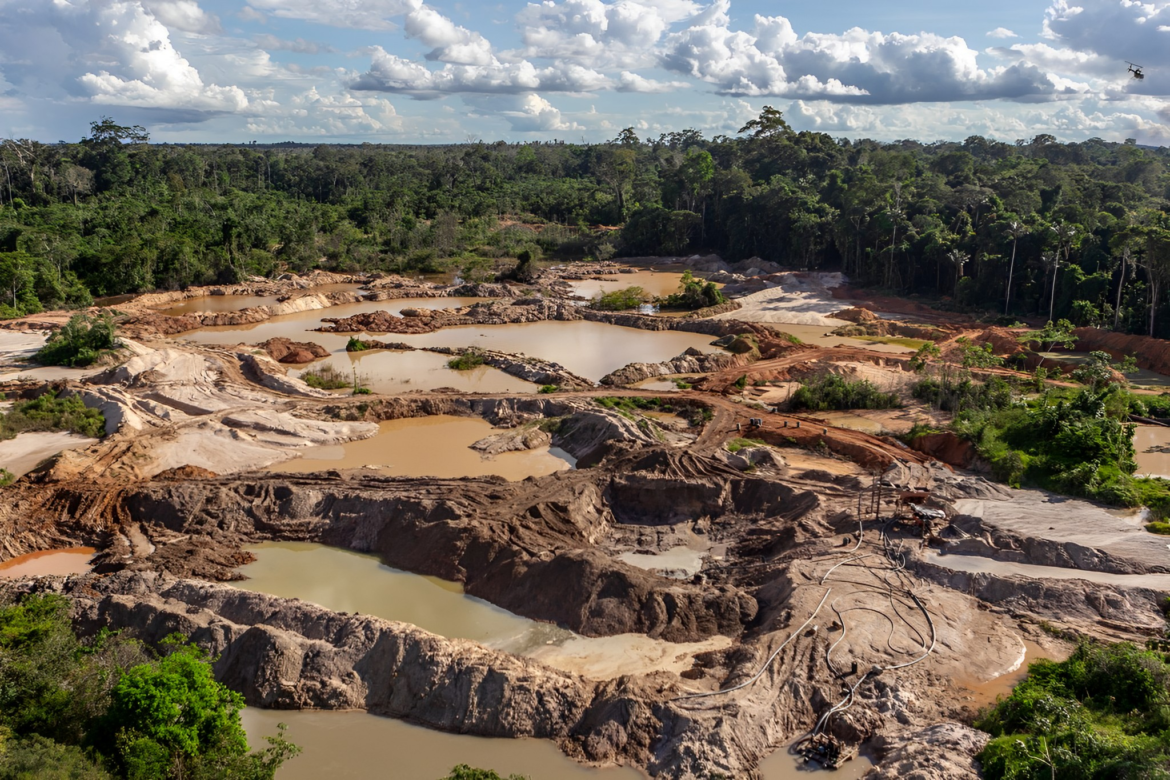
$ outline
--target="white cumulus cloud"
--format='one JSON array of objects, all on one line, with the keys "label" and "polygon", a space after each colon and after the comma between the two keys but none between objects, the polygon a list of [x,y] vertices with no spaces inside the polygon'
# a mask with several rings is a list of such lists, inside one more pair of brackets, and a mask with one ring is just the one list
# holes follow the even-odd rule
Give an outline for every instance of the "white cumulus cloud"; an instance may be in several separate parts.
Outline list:
[{"label": "white cumulus cloud", "polygon": [[689,28],[666,37],[663,66],[712,84],[723,94],[751,96],[823,97],[837,100],[878,104],[1034,97],[1052,94],[1056,87],[1037,67],[1024,62],[996,69],[980,69],[976,53],[959,37],[944,37],[928,33],[908,35],[897,33],[885,34],[853,28],[842,34],[807,33],[799,37],[787,18],[756,16],[751,31],[733,30],[729,18],[730,0],[717,0]]},{"label": "white cumulus cloud", "polygon": [[998,27],[993,30],[989,31],[986,36],[999,39],[1017,38],[1019,37],[1016,33],[1009,29],[1004,27]]}]

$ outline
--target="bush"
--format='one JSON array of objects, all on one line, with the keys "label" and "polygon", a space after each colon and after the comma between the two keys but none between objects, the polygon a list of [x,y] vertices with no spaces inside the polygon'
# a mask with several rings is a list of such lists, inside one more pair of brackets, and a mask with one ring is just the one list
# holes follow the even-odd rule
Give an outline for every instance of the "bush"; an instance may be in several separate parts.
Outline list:
[{"label": "bush", "polygon": [[590,305],[592,309],[607,311],[620,311],[636,309],[648,301],[649,297],[641,287],[632,286],[622,290],[618,290],[598,295],[592,301]]},{"label": "bush", "polygon": [[1161,777],[1170,759],[1170,716],[1167,686],[1170,682],[1170,669],[1163,655],[1125,642],[1109,646],[1083,642],[1068,660],[1063,662],[1041,661],[1031,664],[1028,677],[974,724],[991,734],[993,738],[979,757],[987,780],[1013,780],[1017,778],[1130,778]]},{"label": "bush", "polygon": [[958,412],[967,409],[1004,409],[1012,403],[1012,388],[1008,383],[994,376],[985,382],[977,382],[965,375],[960,382],[949,377],[941,379],[925,378],[916,383],[912,389],[913,397],[943,411]]},{"label": "bush", "polygon": [[104,313],[92,317],[83,314],[75,315],[58,331],[47,342],[34,356],[34,360],[40,364],[79,367],[91,365],[103,356],[119,346],[115,333],[115,327],[112,316]]},{"label": "bush", "polygon": [[101,438],[105,433],[105,419],[100,410],[86,408],[79,396],[58,397],[55,392],[48,392],[33,400],[17,402],[9,412],[0,417],[0,439],[10,439],[23,432],[34,431],[68,431],[92,438]]},{"label": "bush", "polygon": [[680,281],[680,288],[678,292],[661,300],[662,305],[667,308],[676,309],[695,310],[718,305],[726,302],[727,298],[722,294],[714,283],[695,278],[690,270],[686,270]]},{"label": "bush", "polygon": [[329,363],[321,366],[312,368],[305,371],[300,378],[311,387],[327,390],[339,389],[351,386],[351,379]]},{"label": "bush", "polygon": [[791,397],[790,405],[793,410],[823,411],[857,409],[885,409],[901,407],[901,402],[896,393],[884,393],[867,380],[848,381],[835,374],[824,374],[803,384]]},{"label": "bush", "polygon": [[450,774],[440,780],[527,780],[526,777],[514,774],[504,778],[494,771],[474,768],[464,764],[455,766],[452,770]]},{"label": "bush", "polygon": [[346,348],[346,352],[356,352],[365,351],[368,349],[364,341],[354,336],[350,336],[347,343]]},{"label": "bush", "polygon": [[542,394],[552,394],[557,392],[559,388],[557,385],[544,385],[540,387],[538,392]]},{"label": "bush", "polygon": [[475,352],[466,352],[459,356],[451,359],[446,363],[449,368],[460,371],[471,370],[483,365],[485,362],[483,356]]},{"label": "bush", "polygon": [[0,604],[0,779],[41,777],[92,780],[109,777],[103,769],[141,780],[174,778],[248,780],[271,780],[280,765],[300,750],[280,736],[270,739],[270,748],[250,754],[239,716],[243,698],[215,681],[208,654],[177,636],[163,643],[164,657],[153,657],[142,644],[104,632],[85,644],[74,634],[70,618],[71,604],[64,596],[36,594],[15,603]]}]

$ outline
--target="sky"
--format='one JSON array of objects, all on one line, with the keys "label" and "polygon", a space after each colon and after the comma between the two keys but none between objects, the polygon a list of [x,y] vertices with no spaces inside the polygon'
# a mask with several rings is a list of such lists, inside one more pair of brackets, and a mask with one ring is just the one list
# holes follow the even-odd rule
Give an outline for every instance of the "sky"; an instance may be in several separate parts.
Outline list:
[{"label": "sky", "polygon": [[[853,138],[959,140],[976,134],[1011,142],[1047,132],[1066,142],[1093,138],[1170,146],[1170,0],[980,0],[963,4],[948,0],[538,0],[0,0],[0,137],[77,141],[102,116],[147,127],[155,141],[410,143],[611,139],[628,126],[644,138],[682,129],[732,135],[767,104],[782,110],[794,128]],[[1145,67],[1145,80],[1131,78],[1126,60]]]}]

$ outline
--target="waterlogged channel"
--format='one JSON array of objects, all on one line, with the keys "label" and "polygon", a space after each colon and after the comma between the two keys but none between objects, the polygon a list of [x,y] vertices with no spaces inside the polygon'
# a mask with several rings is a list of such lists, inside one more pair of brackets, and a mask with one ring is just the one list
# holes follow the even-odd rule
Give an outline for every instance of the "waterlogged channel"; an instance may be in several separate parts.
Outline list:
[{"label": "waterlogged channel", "polygon": [[498,475],[514,481],[570,468],[576,460],[561,450],[547,446],[528,451],[506,452],[487,459],[469,445],[500,431],[481,418],[438,415],[425,417],[397,419],[380,423],[378,434],[371,438],[334,446],[311,447],[301,451],[301,457],[268,467],[267,471],[305,473],[325,470],[366,468],[387,476],[428,476],[446,478]]},{"label": "waterlogged channel", "polygon": [[87,573],[91,569],[90,560],[97,550],[89,547],[72,548],[36,552],[17,557],[0,564],[0,579],[11,579],[40,576],[57,576]]},{"label": "waterlogged channel", "polygon": [[1170,427],[1165,427],[1149,425],[1141,425],[1136,428],[1134,439],[1135,457],[1138,467],[1136,474],[1142,476],[1162,477],[1170,480]]}]

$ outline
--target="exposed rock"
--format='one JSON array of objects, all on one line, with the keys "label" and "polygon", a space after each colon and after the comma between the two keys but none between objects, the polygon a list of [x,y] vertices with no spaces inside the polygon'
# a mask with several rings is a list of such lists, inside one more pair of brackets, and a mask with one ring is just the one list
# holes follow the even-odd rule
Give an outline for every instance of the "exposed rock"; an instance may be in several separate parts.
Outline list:
[{"label": "exposed rock", "polygon": [[969,441],[960,438],[951,431],[937,432],[916,437],[909,445],[914,449],[942,462],[957,468],[971,469],[979,460],[978,454],[973,444]]},{"label": "exposed rock", "polygon": [[487,456],[494,456],[502,453],[516,451],[527,451],[546,446],[551,442],[552,436],[537,426],[526,426],[521,428],[498,433],[480,440],[472,444],[471,448],[482,453]]},{"label": "exposed rock", "polygon": [[257,345],[261,349],[265,351],[270,357],[280,363],[291,364],[301,364],[329,356],[329,351],[316,343],[308,342],[296,342],[284,337],[276,337]]},{"label": "exposed rock", "polygon": [[752,359],[752,354],[733,355],[728,353],[698,353],[692,348],[673,359],[662,363],[633,363],[608,374],[600,380],[600,384],[607,386],[625,386],[656,377],[684,374],[698,374],[721,370],[734,366],[748,364]]},{"label": "exposed rock", "polygon": [[875,741],[875,747],[883,756],[875,768],[865,776],[866,780],[979,780],[982,776],[976,757],[983,750],[990,737],[985,733],[955,722],[944,722],[924,729],[880,736]]}]

